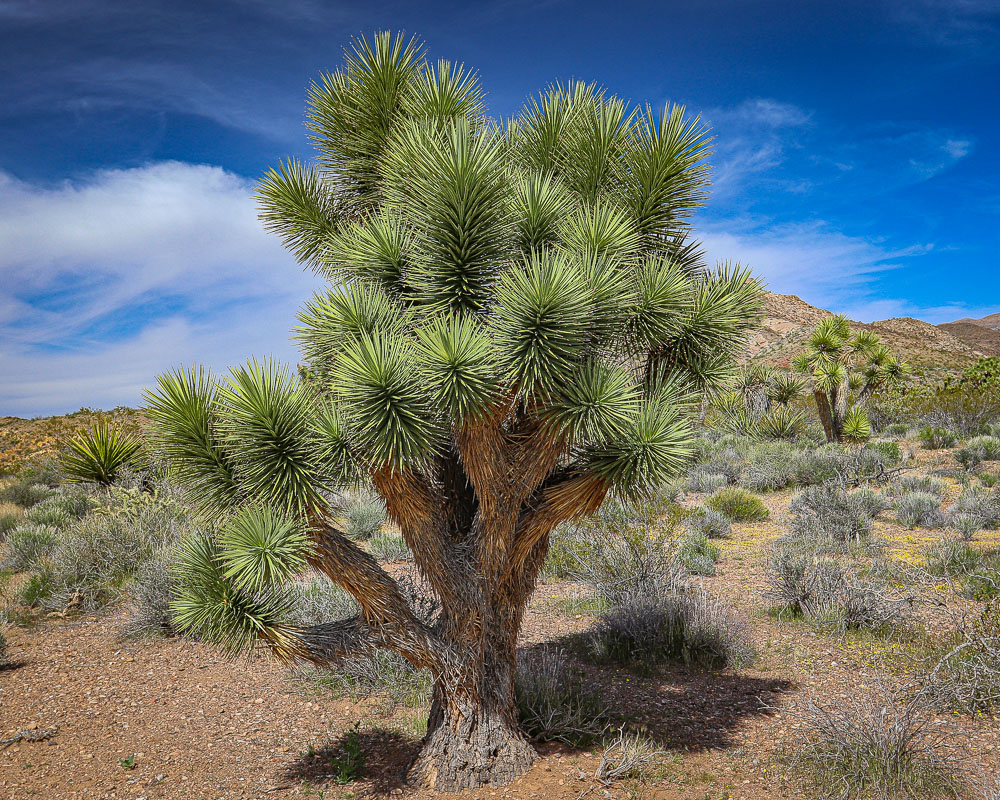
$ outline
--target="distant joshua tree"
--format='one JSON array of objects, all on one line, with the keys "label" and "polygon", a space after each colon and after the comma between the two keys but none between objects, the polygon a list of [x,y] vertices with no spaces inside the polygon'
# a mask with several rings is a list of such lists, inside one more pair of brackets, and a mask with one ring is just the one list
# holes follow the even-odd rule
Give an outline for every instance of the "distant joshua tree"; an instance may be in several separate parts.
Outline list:
[{"label": "distant joshua tree", "polygon": [[[329,280],[329,287],[305,305],[296,334],[306,362],[300,376],[268,360],[236,368],[220,383],[199,368],[166,374],[147,398],[158,446],[187,490],[220,520],[218,533],[188,541],[180,566],[186,588],[174,607],[178,623],[238,652],[261,640],[279,657],[333,666],[339,659],[387,647],[434,675],[434,690],[426,740],[408,775],[417,784],[451,790],[507,781],[526,771],[536,754],[519,730],[514,681],[518,633],[555,525],[596,511],[608,494],[639,498],[681,469],[693,449],[689,418],[698,393],[723,383],[757,315],[762,289],[745,268],[726,264],[706,271],[686,221],[707,190],[708,132],[679,107],[635,108],[589,84],[553,85],[504,125],[486,118],[477,77],[456,64],[428,62],[418,42],[384,34],[354,43],[342,68],[311,86],[307,123],[320,156],[314,166],[288,160],[266,175],[258,189],[262,218],[302,263]],[[441,607],[430,623],[415,612],[397,581],[338,527],[337,490],[363,486],[378,492]],[[308,564],[355,597],[358,616],[305,628],[287,622],[288,581]]]},{"label": "distant joshua tree", "polygon": [[821,422],[828,441],[832,442],[868,440],[871,432],[865,405],[875,393],[903,382],[909,371],[908,365],[902,362],[882,343],[877,335],[865,330],[852,334],[848,320],[842,314],[820,320],[807,341],[807,351],[796,358],[793,365],[798,372],[811,376],[814,394]]}]

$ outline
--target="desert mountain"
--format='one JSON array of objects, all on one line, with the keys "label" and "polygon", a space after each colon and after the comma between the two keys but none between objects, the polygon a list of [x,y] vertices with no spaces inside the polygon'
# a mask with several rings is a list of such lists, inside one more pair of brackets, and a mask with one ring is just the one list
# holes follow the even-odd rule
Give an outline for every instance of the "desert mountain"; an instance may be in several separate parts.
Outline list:
[{"label": "desert mountain", "polygon": [[941,324],[939,327],[973,348],[991,356],[1000,356],[1000,313],[986,316],[980,319],[963,318],[954,322]]},{"label": "desert mountain", "polygon": [[[995,330],[984,325],[975,328],[983,333],[979,340],[961,335],[950,326],[975,324],[964,321],[937,326],[909,317],[895,318],[868,324],[853,322],[851,326],[876,332],[888,346],[919,373],[929,378],[943,377],[972,363],[982,355],[1000,354],[1000,314],[984,318],[998,326]],[[825,317],[831,316],[831,312],[808,304],[796,296],[767,293],[762,323],[752,338],[748,351],[751,358],[774,366],[788,367],[794,357],[803,351],[804,343],[815,324]],[[993,339],[997,343],[992,349],[986,345]]]}]

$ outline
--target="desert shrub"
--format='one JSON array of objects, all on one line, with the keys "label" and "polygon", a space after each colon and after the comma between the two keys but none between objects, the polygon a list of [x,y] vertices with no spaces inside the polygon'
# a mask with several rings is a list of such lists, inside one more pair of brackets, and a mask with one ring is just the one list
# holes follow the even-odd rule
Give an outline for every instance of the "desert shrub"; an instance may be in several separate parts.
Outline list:
[{"label": "desert shrub", "polygon": [[9,647],[7,639],[2,629],[0,629],[0,670],[9,664]]},{"label": "desert shrub", "polygon": [[550,535],[550,545],[543,567],[543,573],[548,577],[561,579],[572,578],[578,573],[581,563],[589,557],[590,542],[588,538],[579,536],[579,527],[573,523],[563,523],[555,528]]},{"label": "desert shrub", "polygon": [[851,492],[834,485],[828,484],[808,487],[794,497],[789,505],[791,536],[811,549],[844,552],[854,548],[875,546],[871,536],[873,503],[866,493]]},{"label": "desert shrub", "polygon": [[949,513],[955,517],[962,515],[974,517],[980,520],[982,528],[993,528],[1000,524],[1000,492],[982,487],[971,486],[963,490],[952,505],[948,508]]},{"label": "desert shrub", "polygon": [[402,536],[397,534],[382,534],[373,537],[368,542],[369,551],[379,560],[392,563],[411,559],[411,554]]},{"label": "desert shrub", "polygon": [[181,504],[167,486],[152,492],[112,487],[103,503],[86,516],[64,529],[50,555],[56,590],[42,606],[60,608],[72,597],[83,608],[92,609],[120,599],[139,568],[162,548],[174,543],[194,525],[188,508]]},{"label": "desert shrub", "polygon": [[725,538],[731,536],[731,522],[724,514],[701,505],[691,513],[685,520],[685,525],[691,533],[698,534],[711,538]]},{"label": "desert shrub", "polygon": [[0,543],[4,540],[9,532],[19,524],[23,519],[23,512],[21,508],[9,503],[5,503],[0,506]]},{"label": "desert shrub", "polygon": [[767,519],[769,515],[768,510],[759,497],[737,487],[730,487],[718,491],[707,499],[705,505],[709,508],[722,514],[732,521],[761,521]]},{"label": "desert shrub", "polygon": [[130,602],[122,631],[127,636],[165,636],[177,633],[172,621],[171,604],[175,595],[175,585],[176,577],[171,573],[172,548],[163,546],[137,568],[134,579],[131,583],[128,591]]},{"label": "desert shrub", "polygon": [[892,496],[898,496],[909,493],[918,492],[933,494],[942,497],[946,494],[946,486],[944,482],[933,477],[929,476],[904,475],[893,482],[886,488],[886,493]]},{"label": "desert shrub", "polygon": [[689,532],[677,541],[676,557],[688,572],[694,575],[710,576],[715,574],[715,565],[722,555],[718,546],[711,542],[704,533]]},{"label": "desert shrub", "polygon": [[954,447],[958,441],[958,437],[953,433],[944,427],[928,425],[920,429],[918,433],[918,438],[922,446],[926,449],[934,450]]},{"label": "desert shrub", "polygon": [[570,528],[566,534],[574,539],[567,548],[575,564],[568,567],[566,576],[590,585],[603,605],[607,608],[630,604],[636,598],[655,596],[683,580],[684,569],[676,557],[675,516],[661,520],[655,508],[626,505],[615,501],[605,503],[594,517]]},{"label": "desert shrub", "polygon": [[786,487],[794,480],[789,471],[787,458],[768,455],[756,460],[748,461],[740,477],[739,486],[753,492],[762,492],[775,491]]},{"label": "desert shrub", "polygon": [[849,493],[850,500],[864,515],[873,520],[881,513],[892,507],[892,503],[883,494],[868,487],[861,487]]},{"label": "desert shrub", "polygon": [[23,522],[13,529],[7,537],[5,544],[6,551],[1,563],[3,568],[18,572],[29,570],[41,559],[51,553],[57,542],[57,529],[51,526],[27,522]]},{"label": "desert shrub", "polygon": [[884,432],[887,436],[900,437],[906,437],[912,427],[906,423],[896,423],[891,423],[884,428]]},{"label": "desert shrub", "polygon": [[357,495],[348,502],[345,509],[347,535],[358,540],[365,541],[379,534],[386,519],[385,507],[381,500],[367,495]]},{"label": "desert shrub", "polygon": [[983,558],[981,553],[962,540],[946,538],[941,540],[928,548],[926,555],[927,569],[932,574],[952,577],[956,577],[968,574],[974,571],[982,564]]},{"label": "desert shrub", "polygon": [[940,507],[941,501],[937,495],[918,491],[902,494],[895,500],[894,505],[896,518],[899,523],[909,528],[921,527],[928,528],[939,528],[944,526],[946,518]]},{"label": "desert shrub", "polygon": [[598,696],[585,690],[579,677],[569,669],[565,652],[555,648],[546,648],[536,655],[519,657],[515,681],[515,692],[520,715],[520,725],[529,737],[543,741],[559,741],[572,746],[585,746],[603,737],[610,727],[610,714]]},{"label": "desert shrub", "polygon": [[359,608],[349,593],[325,578],[314,576],[306,581],[293,584],[290,593],[291,607],[288,616],[293,623],[303,626],[310,626],[345,619],[357,613]]},{"label": "desert shrub", "polygon": [[42,605],[52,597],[57,589],[55,576],[49,561],[43,558],[36,562],[26,581],[21,586],[18,595],[19,600],[23,605],[31,607]]},{"label": "desert shrub", "polygon": [[992,473],[984,472],[978,475],[979,481],[984,487],[993,488],[1000,480],[1000,475]]},{"label": "desert shrub", "polygon": [[615,607],[603,613],[588,635],[589,655],[597,661],[627,664],[646,670],[655,670],[665,661],[677,661],[706,668],[741,667],[752,663],[756,656],[748,623],[742,616],[718,599],[701,591],[675,584],[668,590]]},{"label": "desert shrub", "polygon": [[902,459],[902,452],[898,443],[894,441],[879,440],[867,443],[866,447],[882,455],[886,459],[889,464],[898,464]]},{"label": "desert shrub", "polygon": [[109,487],[124,469],[136,467],[142,447],[141,439],[131,432],[111,426],[105,420],[71,439],[60,459],[60,465],[70,481],[95,483]]},{"label": "desert shrub", "polygon": [[688,490],[693,492],[708,493],[716,491],[729,485],[730,481],[726,475],[707,471],[706,467],[695,466],[688,474],[686,484]]},{"label": "desert shrub", "polygon": [[825,446],[814,450],[808,450],[797,453],[793,456],[789,465],[793,484],[800,486],[809,486],[818,485],[838,477],[841,461],[841,453],[835,446]]},{"label": "desert shrub", "polygon": [[0,502],[11,503],[25,508],[29,508],[41,502],[55,493],[51,487],[41,483],[27,482],[19,477],[11,482],[0,488]]},{"label": "desert shrub", "polygon": [[884,585],[877,581],[844,570],[839,563],[831,559],[816,558],[807,553],[779,544],[770,553],[767,560],[765,598],[772,602],[780,614],[787,611],[802,616],[824,628],[833,628],[840,632],[848,630],[866,630],[885,633],[898,629],[906,620],[907,600],[890,595]]},{"label": "desert shrub", "polygon": [[1000,438],[990,435],[981,435],[972,438],[961,448],[955,454],[955,458],[965,469],[972,470],[984,461],[994,461],[1000,459]]},{"label": "desert shrub", "polygon": [[963,622],[954,643],[940,660],[928,676],[927,683],[937,700],[943,705],[960,709],[972,713],[993,711],[1000,702],[1000,601],[994,599],[985,606],[979,615],[969,623]]},{"label": "desert shrub", "polygon": [[42,525],[54,528],[62,528],[70,521],[70,517],[65,510],[57,506],[52,505],[50,500],[46,500],[25,511],[24,516],[25,520],[38,525]]},{"label": "desert shrub", "polygon": [[841,581],[843,574],[839,564],[831,559],[819,559],[786,543],[780,543],[770,549],[766,560],[764,598],[775,605],[779,613],[789,612],[795,615],[809,616],[815,608],[819,607],[832,592],[834,585]]},{"label": "desert shrub", "polygon": [[983,528],[983,521],[977,516],[970,514],[963,513],[952,516],[949,521],[949,525],[963,541],[970,541],[975,535],[979,531]]},{"label": "desert shrub", "polygon": [[851,693],[834,703],[820,706],[811,694],[796,708],[783,710],[800,722],[804,736],[798,743],[792,762],[808,774],[830,795],[846,798],[859,797],[893,800],[900,798],[957,794],[960,786],[956,765],[958,754],[953,735],[936,719],[934,704],[927,692],[913,692],[912,687],[894,688],[880,677],[873,688]]},{"label": "desert shrub", "polygon": [[429,671],[416,668],[402,656],[394,651],[379,649],[369,656],[347,658],[338,663],[335,669],[319,669],[305,673],[316,684],[331,691],[335,696],[345,696],[358,699],[380,697],[392,703],[413,707],[423,705],[430,700],[433,680]]}]

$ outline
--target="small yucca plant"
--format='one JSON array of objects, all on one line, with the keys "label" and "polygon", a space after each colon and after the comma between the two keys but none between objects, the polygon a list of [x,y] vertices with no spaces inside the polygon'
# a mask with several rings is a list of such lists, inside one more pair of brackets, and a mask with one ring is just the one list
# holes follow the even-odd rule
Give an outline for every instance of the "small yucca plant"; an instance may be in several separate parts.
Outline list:
[{"label": "small yucca plant", "polygon": [[91,482],[107,486],[111,485],[123,471],[136,465],[142,444],[137,436],[129,432],[112,427],[106,422],[100,422],[90,429],[81,433],[69,441],[67,450],[60,459],[61,467],[71,482]]}]

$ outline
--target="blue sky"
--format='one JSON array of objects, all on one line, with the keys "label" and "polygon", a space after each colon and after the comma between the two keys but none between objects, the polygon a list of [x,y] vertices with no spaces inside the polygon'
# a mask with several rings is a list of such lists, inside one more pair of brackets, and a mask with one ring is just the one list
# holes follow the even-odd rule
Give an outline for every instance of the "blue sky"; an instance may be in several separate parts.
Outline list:
[{"label": "blue sky", "polygon": [[591,79],[636,102],[680,102],[712,126],[716,136],[713,198],[695,221],[710,257],[747,261],[777,290],[865,321],[907,315],[938,322],[1000,311],[1000,0],[953,0],[602,2],[503,0],[493,3],[121,0],[0,0],[0,414],[32,415],[135,403],[159,371],[196,360],[220,370],[253,354],[296,359],[287,335],[297,309],[316,284],[260,229],[251,197],[254,178],[284,155],[310,156],[302,121],[306,85],[322,71],[336,69],[349,37],[383,28],[402,29],[424,37],[432,54],[478,68],[494,116],[515,114],[525,97],[557,79]]}]

